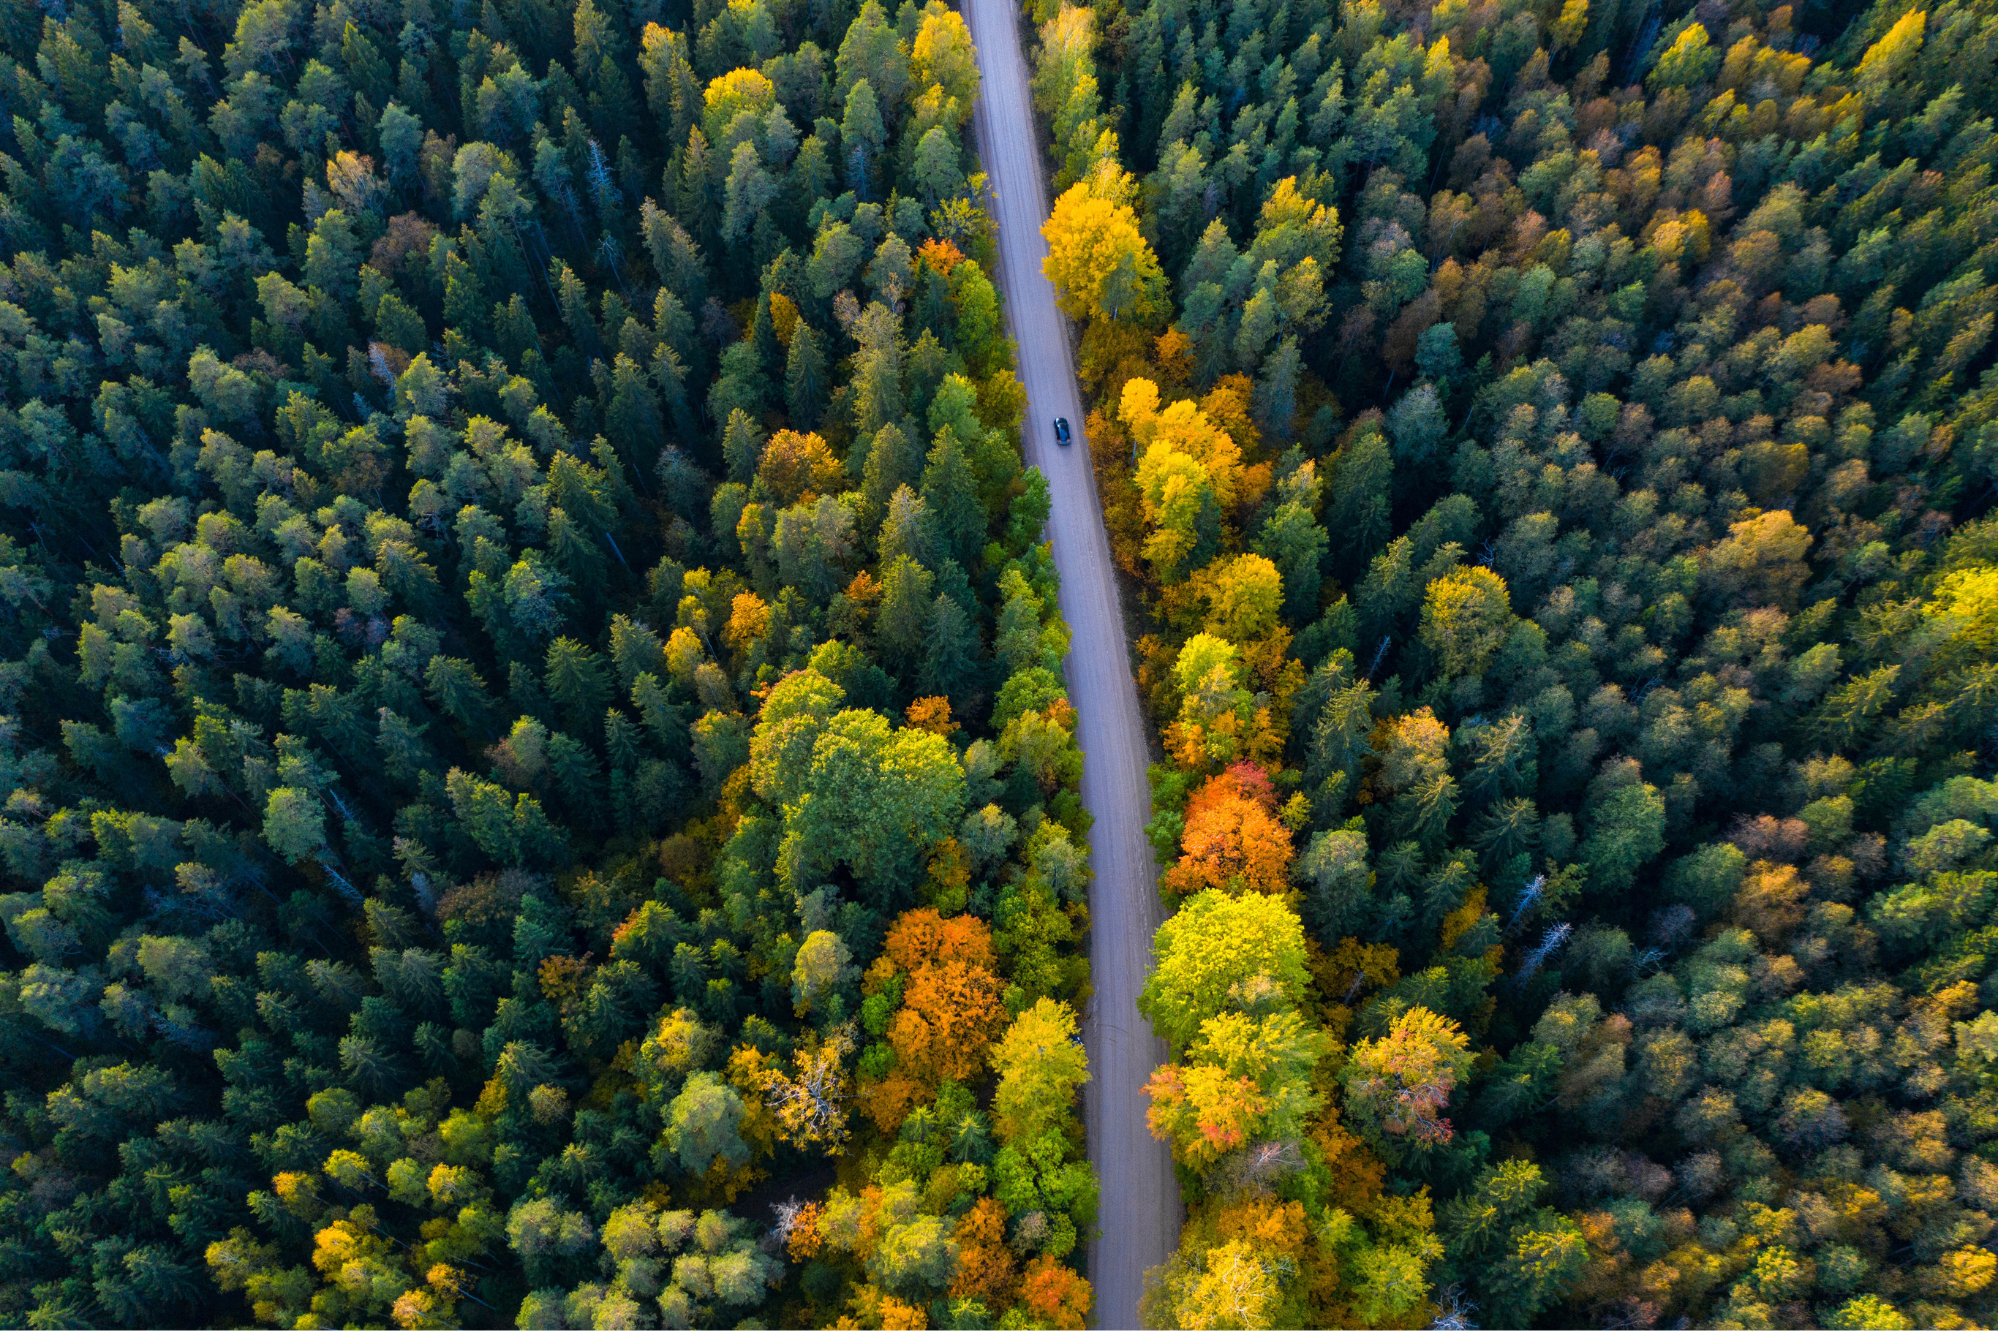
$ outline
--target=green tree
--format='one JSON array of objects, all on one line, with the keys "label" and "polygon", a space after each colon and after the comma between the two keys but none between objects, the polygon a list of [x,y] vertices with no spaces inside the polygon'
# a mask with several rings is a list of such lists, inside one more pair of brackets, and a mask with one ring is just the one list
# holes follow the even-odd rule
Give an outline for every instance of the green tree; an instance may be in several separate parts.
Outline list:
[{"label": "green tree", "polygon": [[737,1168],[748,1161],[750,1154],[738,1131],[745,1107],[736,1091],[711,1072],[701,1071],[690,1074],[684,1087],[667,1108],[661,1142],[675,1154],[680,1167],[690,1175],[701,1176],[719,1164]]},{"label": "green tree", "polygon": [[794,875],[839,865],[847,866],[875,897],[890,902],[910,888],[932,846],[955,831],[964,811],[965,778],[945,739],[925,731],[891,728],[886,719],[869,710],[849,710],[834,714],[813,745],[811,766],[796,799],[784,808],[785,855]]}]

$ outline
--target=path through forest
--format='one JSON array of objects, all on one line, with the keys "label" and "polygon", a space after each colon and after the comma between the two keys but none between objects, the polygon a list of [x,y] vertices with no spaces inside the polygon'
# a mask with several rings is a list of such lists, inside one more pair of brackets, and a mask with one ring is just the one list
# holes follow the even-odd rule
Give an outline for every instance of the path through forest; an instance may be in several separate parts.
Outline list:
[{"label": "path through forest", "polygon": [[[1092,960],[1094,997],[1084,1024],[1092,1074],[1085,1096],[1089,1150],[1102,1182],[1101,1236],[1090,1253],[1098,1326],[1136,1328],[1144,1273],[1167,1259],[1176,1244],[1182,1211],[1168,1147],[1152,1138],[1146,1126],[1144,1083],[1167,1051],[1134,1006],[1149,967],[1151,939],[1162,918],[1153,853],[1143,829],[1149,816],[1146,731],[1133,678],[1113,565],[1090,468],[1081,399],[1071,360],[1066,327],[1041,264],[1048,251],[1040,229],[1049,211],[1014,0],[962,0],[983,80],[974,125],[995,198],[1002,284],[1027,396],[1026,458],[1049,479],[1053,502],[1049,533],[1061,580],[1060,607],[1073,635],[1066,671],[1085,759],[1080,794],[1093,816]],[[1070,421],[1075,442],[1064,449],[1053,438],[1052,420],[1059,415]]]}]

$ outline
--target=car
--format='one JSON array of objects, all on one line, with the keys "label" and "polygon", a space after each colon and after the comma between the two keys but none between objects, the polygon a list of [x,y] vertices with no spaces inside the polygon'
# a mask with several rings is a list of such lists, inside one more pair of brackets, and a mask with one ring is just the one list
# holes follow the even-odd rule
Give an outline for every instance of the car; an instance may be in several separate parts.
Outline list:
[{"label": "car", "polygon": [[1059,445],[1066,446],[1070,444],[1072,438],[1069,423],[1065,417],[1057,417],[1054,421],[1054,434]]}]

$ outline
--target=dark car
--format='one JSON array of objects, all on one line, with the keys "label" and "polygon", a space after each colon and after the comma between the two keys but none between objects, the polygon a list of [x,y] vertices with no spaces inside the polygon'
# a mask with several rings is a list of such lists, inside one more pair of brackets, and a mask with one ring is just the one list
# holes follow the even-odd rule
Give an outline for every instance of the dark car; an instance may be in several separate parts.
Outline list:
[{"label": "dark car", "polygon": [[1065,446],[1071,444],[1071,432],[1069,424],[1065,417],[1057,417],[1054,421],[1054,431],[1058,444]]}]

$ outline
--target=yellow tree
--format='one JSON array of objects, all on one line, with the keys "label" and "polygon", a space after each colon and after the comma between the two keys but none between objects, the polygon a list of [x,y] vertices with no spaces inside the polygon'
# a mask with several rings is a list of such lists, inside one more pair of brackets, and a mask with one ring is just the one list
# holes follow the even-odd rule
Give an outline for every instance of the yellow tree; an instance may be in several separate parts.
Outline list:
[{"label": "yellow tree", "polygon": [[1709,581],[1722,592],[1733,595],[1743,607],[1773,605],[1786,610],[1793,609],[1810,572],[1804,558],[1814,538],[1787,510],[1764,512],[1750,509],[1746,517],[1730,524],[1728,538],[1711,546],[1704,571]]},{"label": "yellow tree", "polygon": [[766,445],[756,473],[785,506],[808,494],[834,494],[846,478],[845,466],[833,453],[823,438],[815,433],[801,433],[787,429],[778,431]]},{"label": "yellow tree", "polygon": [[1883,91],[1904,73],[1919,57],[1924,44],[1926,28],[1926,10],[1916,9],[1904,14],[1881,38],[1868,47],[1860,62],[1857,77],[1862,90],[1872,93]]},{"label": "yellow tree", "polygon": [[850,1021],[835,1028],[822,1039],[808,1035],[791,1058],[793,1073],[787,1076],[774,1059],[749,1046],[737,1047],[729,1061],[730,1080],[747,1094],[759,1097],[774,1119],[775,1133],[799,1149],[837,1152],[848,1138],[847,1107],[853,1088],[844,1061],[856,1044],[855,1024]]},{"label": "yellow tree", "polygon": [[967,113],[975,102],[980,83],[973,43],[965,20],[938,0],[932,0],[927,6],[911,49],[912,74],[917,87],[937,85]]},{"label": "yellow tree", "polygon": [[1505,641],[1514,621],[1506,583],[1497,574],[1481,565],[1453,570],[1429,584],[1421,617],[1420,640],[1437,654],[1442,669],[1450,676],[1480,675]]},{"label": "yellow tree", "polygon": [[1259,1329],[1277,1326],[1276,1315],[1283,1298],[1279,1256],[1264,1252],[1244,1240],[1234,1239],[1209,1249],[1185,1245],[1161,1273],[1156,1288],[1146,1297],[1145,1320],[1148,1326],[1175,1328],[1224,1328]]},{"label": "yellow tree", "polygon": [[1205,605],[1204,631],[1241,644],[1261,637],[1278,625],[1283,601],[1282,574],[1271,560],[1259,554],[1243,554],[1211,563],[1189,580],[1189,587]]},{"label": "yellow tree", "polygon": [[754,69],[736,68],[710,81],[704,92],[703,129],[711,144],[719,142],[736,115],[746,110],[758,117],[766,116],[777,100],[774,85],[766,76]]},{"label": "yellow tree", "polygon": [[1225,1154],[1243,1146],[1258,1129],[1269,1102],[1252,1078],[1233,1074],[1214,1064],[1164,1065],[1156,1069],[1145,1090],[1153,1102],[1147,1112],[1147,1124],[1155,1138],[1172,1143],[1176,1159],[1199,1170],[1211,1167]]},{"label": "yellow tree", "polygon": [[1447,1142],[1455,1131],[1442,1113],[1455,1089],[1468,1073],[1472,1061],[1468,1039],[1454,1021],[1418,1005],[1403,1013],[1385,1037],[1360,1041],[1343,1073],[1348,1116],[1379,1145],[1398,1139],[1424,1145]]},{"label": "yellow tree", "polygon": [[1180,400],[1161,409],[1157,385],[1148,379],[1128,380],[1119,401],[1119,415],[1141,453],[1137,477],[1147,523],[1152,529],[1143,551],[1164,584],[1178,582],[1203,536],[1217,542],[1221,515],[1236,500],[1242,481],[1242,454],[1233,437],[1192,400]]},{"label": "yellow tree", "polygon": [[1142,378],[1128,381],[1119,400],[1119,415],[1145,455],[1159,445],[1192,458],[1208,473],[1217,496],[1224,505],[1234,503],[1242,481],[1242,451],[1232,436],[1199,403],[1184,398],[1162,408],[1157,384]]},{"label": "yellow tree", "polygon": [[1086,1054],[1077,1039],[1076,1014],[1067,1004],[1044,996],[1018,1016],[993,1050],[992,1063],[1001,1075],[993,1102],[998,1131],[1005,1141],[1028,1141],[1048,1128],[1068,1121],[1076,1088],[1089,1079]]},{"label": "yellow tree", "polygon": [[1145,320],[1166,311],[1166,280],[1151,248],[1140,233],[1136,213],[1127,203],[1104,197],[1087,182],[1080,182],[1061,194],[1042,230],[1051,250],[1043,266],[1045,275],[1056,285],[1059,305],[1072,318]]},{"label": "yellow tree", "polygon": [[1229,763],[1241,753],[1256,722],[1255,697],[1243,686],[1246,673],[1234,644],[1204,633],[1194,635],[1182,648],[1174,664],[1174,681],[1182,702],[1177,718],[1166,734],[1167,748],[1184,767],[1198,770],[1212,763]]}]

